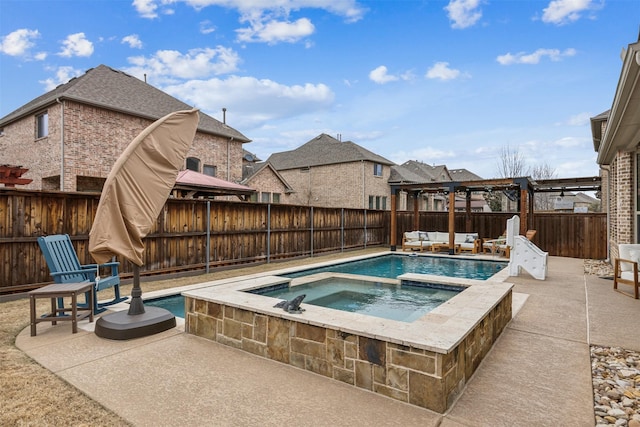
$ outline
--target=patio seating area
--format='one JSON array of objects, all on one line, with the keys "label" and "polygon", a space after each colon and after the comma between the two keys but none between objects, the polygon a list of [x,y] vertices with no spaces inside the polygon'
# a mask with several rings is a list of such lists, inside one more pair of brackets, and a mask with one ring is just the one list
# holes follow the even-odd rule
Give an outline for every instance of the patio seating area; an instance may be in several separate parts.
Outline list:
[{"label": "patio seating area", "polygon": [[[513,318],[450,410],[444,414],[439,414],[349,386],[305,371],[264,359],[184,333],[182,325],[157,335],[129,341],[103,340],[91,332],[93,323],[80,320],[78,334],[70,334],[71,325],[41,326],[36,337],[30,336],[28,327],[17,336],[16,346],[39,363],[101,404],[135,425],[200,425],[214,422],[218,425],[281,425],[294,419],[298,425],[438,425],[451,427],[473,425],[511,426],[516,425],[594,425],[594,407],[591,371],[590,346],[615,346],[640,351],[640,337],[636,332],[636,321],[640,302],[612,290],[612,280],[584,274],[583,260],[550,256],[547,280],[539,281],[525,273],[507,280],[515,284]],[[122,375],[113,376],[114,369],[121,370]]]}]

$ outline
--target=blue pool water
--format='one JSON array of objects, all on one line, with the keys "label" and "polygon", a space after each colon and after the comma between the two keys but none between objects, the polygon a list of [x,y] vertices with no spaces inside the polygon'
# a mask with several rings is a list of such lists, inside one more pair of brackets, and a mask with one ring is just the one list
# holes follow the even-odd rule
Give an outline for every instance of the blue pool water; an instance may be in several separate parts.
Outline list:
[{"label": "blue pool water", "polygon": [[163,308],[169,310],[173,314],[178,317],[185,318],[185,306],[184,297],[181,295],[170,295],[172,296],[163,297],[144,301],[144,306],[151,306]]},{"label": "blue pool water", "polygon": [[[402,255],[398,254],[390,254],[356,261],[352,261],[328,266],[310,269],[284,275],[283,276],[291,278],[301,277],[322,272],[331,272],[355,274],[386,278],[397,278],[400,274],[408,273],[431,274],[452,277],[486,280],[507,266],[507,262],[462,259],[439,257]],[[180,294],[151,300],[145,300],[143,304],[164,308],[170,311],[178,317],[185,317],[184,299]],[[373,298],[370,296],[351,295],[352,297],[365,298]],[[308,294],[305,303],[310,303]],[[353,302],[357,306],[361,302]]]},{"label": "blue pool water", "polygon": [[301,294],[306,294],[303,303],[394,320],[409,322],[416,320],[459,293],[461,291],[454,289],[421,287],[407,285],[403,286],[369,281],[333,277],[306,284],[263,292],[258,292],[263,295],[286,300],[290,300]]},{"label": "blue pool water", "polygon": [[414,256],[393,254],[343,263],[323,267],[310,269],[290,274],[283,275],[287,277],[294,278],[322,272],[332,272],[356,274],[386,278],[396,278],[403,273],[410,273],[429,274],[452,277],[485,280],[497,273],[507,266],[506,262],[483,260],[475,260],[425,256]]}]

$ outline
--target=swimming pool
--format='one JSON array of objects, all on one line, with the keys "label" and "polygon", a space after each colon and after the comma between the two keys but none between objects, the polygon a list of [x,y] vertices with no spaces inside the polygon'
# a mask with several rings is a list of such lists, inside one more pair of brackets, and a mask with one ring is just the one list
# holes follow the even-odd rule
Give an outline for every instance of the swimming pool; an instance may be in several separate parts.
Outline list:
[{"label": "swimming pool", "polygon": [[406,273],[429,274],[442,276],[482,280],[488,279],[505,268],[508,264],[502,261],[482,260],[429,256],[417,256],[394,254],[389,254],[370,258],[346,262],[284,274],[285,277],[295,278],[322,272],[330,272],[354,274],[387,278],[395,278]]},{"label": "swimming pool", "polygon": [[302,294],[307,295],[302,303],[350,312],[406,322],[414,321],[461,292],[463,288],[414,286],[355,279],[338,276],[334,276],[291,287],[286,285],[266,290],[258,289],[249,292],[284,300],[291,300]]},{"label": "swimming pool", "polygon": [[185,308],[184,297],[181,295],[171,295],[169,296],[162,297],[146,300],[144,301],[144,305],[158,307],[166,309],[177,317],[185,318]]},{"label": "swimming pool", "polygon": [[[312,268],[286,272],[279,276],[290,278],[298,278],[326,272],[351,274],[394,279],[406,273],[427,274],[457,278],[480,280],[487,280],[505,268],[508,264],[502,261],[482,260],[428,256],[422,255],[418,256],[394,254],[386,254]],[[143,301],[145,305],[155,306],[167,309],[178,317],[184,318],[185,312],[184,297],[180,295],[171,295]],[[304,303],[310,303],[307,298]]]},{"label": "swimming pool", "polygon": [[[405,402],[443,413],[450,407],[510,320],[512,312],[512,284],[502,282],[498,276],[487,280],[479,280],[411,273],[405,273],[394,279],[387,279],[328,272],[297,278],[282,277],[292,271],[281,271],[211,282],[206,286],[184,292],[186,313],[185,332],[266,358],[293,366]],[[433,285],[454,286],[466,288],[452,298],[410,322],[395,320],[354,312],[337,310],[302,302],[303,312],[288,312],[275,306],[279,299],[250,292],[258,289],[299,288],[303,283],[341,276],[375,282]]]}]

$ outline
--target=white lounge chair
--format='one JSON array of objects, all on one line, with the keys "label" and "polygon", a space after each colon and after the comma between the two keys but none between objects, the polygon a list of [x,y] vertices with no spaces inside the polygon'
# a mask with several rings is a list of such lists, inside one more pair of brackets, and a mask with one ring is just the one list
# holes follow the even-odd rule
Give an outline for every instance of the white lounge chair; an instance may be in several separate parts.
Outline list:
[{"label": "white lounge chair", "polygon": [[639,296],[638,265],[640,261],[640,244],[619,244],[619,257],[615,260],[614,269],[614,280],[613,289],[625,295],[632,296],[629,293],[618,290],[618,284],[623,284],[633,286],[634,291],[633,296],[637,300]]}]

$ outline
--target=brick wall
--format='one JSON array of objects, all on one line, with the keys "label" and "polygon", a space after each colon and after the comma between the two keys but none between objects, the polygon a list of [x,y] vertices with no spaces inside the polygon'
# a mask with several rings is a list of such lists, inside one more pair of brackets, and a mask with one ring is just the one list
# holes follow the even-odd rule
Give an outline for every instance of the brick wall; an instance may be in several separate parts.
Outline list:
[{"label": "brick wall", "polygon": [[[286,193],[287,188],[270,167],[265,167],[244,184],[261,192],[276,193],[280,193],[280,203],[287,204],[291,204],[292,196]],[[261,201],[261,197],[258,197],[257,201]]]},{"label": "brick wall", "polygon": [[374,163],[366,161],[317,166],[311,167],[304,171],[300,169],[280,170],[281,175],[296,192],[292,195],[291,203],[305,205],[331,207],[358,208],[369,208],[369,196],[387,197],[386,208],[390,210],[390,188],[388,184],[390,173],[390,166],[384,164],[381,176],[374,176]]},{"label": "brick wall", "polygon": [[[32,183],[24,188],[35,189],[59,189],[62,116],[64,123],[64,191],[86,190],[78,187],[78,177],[99,178],[106,178],[116,160],[132,140],[153,121],[118,112],[69,101],[65,101],[64,105],[54,104],[46,109],[49,115],[49,136],[35,140],[35,115],[31,115],[5,127],[0,154],[3,163],[22,165],[30,170],[23,177],[33,179]],[[206,164],[216,166],[219,178],[239,183],[242,177],[242,143],[225,137],[197,132],[193,145],[187,156],[199,158],[201,167]],[[90,189],[95,188],[95,180],[79,180],[93,183]]]}]

